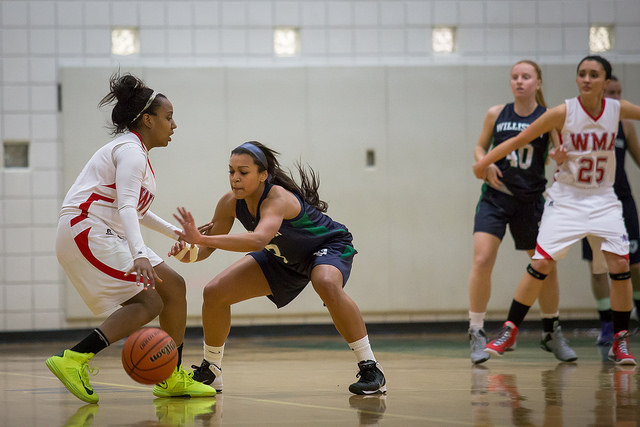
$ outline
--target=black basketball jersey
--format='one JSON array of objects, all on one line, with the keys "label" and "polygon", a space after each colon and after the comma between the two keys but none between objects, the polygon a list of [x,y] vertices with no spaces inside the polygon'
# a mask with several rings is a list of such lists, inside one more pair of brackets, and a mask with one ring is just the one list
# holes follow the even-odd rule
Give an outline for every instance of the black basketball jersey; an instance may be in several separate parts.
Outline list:
[{"label": "black basketball jersey", "polygon": [[[277,234],[265,248],[270,252],[282,263],[299,272],[305,272],[313,256],[317,251],[322,250],[324,244],[330,240],[337,239],[345,239],[351,242],[352,236],[345,226],[335,221],[309,204],[296,194],[296,197],[300,203],[301,209],[296,217],[288,220],[284,220]],[[253,231],[259,221],[260,206],[273,186],[271,183],[267,183],[258,205],[258,213],[256,219],[250,214],[244,200],[240,199],[236,201],[236,217],[243,225],[246,230]],[[344,257],[352,255],[355,251],[352,246],[346,245]]]},{"label": "black basketball jersey", "polygon": [[627,146],[626,136],[623,129],[621,121],[619,124],[617,137],[615,143],[616,169],[614,186],[614,190],[617,196],[621,199],[628,196],[632,193],[625,169],[625,162]]},{"label": "black basketball jersey", "polygon": [[[496,163],[503,175],[502,180],[506,186],[517,199],[531,200],[540,196],[544,191],[546,186],[545,169],[545,162],[547,158],[549,147],[549,134],[543,134],[528,144],[514,151]],[[519,116],[515,112],[513,103],[508,103],[504,107],[496,120],[493,130],[493,147],[517,135],[546,111],[546,107],[538,106],[531,115],[524,117]]]}]

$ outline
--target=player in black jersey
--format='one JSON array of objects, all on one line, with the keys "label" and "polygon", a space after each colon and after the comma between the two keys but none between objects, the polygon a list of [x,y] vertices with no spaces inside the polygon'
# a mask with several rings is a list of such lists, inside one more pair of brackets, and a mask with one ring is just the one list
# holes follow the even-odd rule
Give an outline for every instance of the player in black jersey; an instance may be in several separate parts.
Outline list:
[{"label": "player in black jersey", "polygon": [[[629,255],[634,304],[637,315],[640,315],[640,251],[639,247],[640,233],[637,208],[632,193],[625,169],[625,160],[627,151],[638,166],[640,166],[640,146],[634,124],[632,120],[623,120],[619,124],[615,147],[616,163],[616,170],[614,186],[614,191],[622,203],[624,220],[630,242]],[[602,254],[599,250],[595,258],[586,238],[582,242],[582,258],[590,263],[591,281],[592,289],[601,322],[601,331],[595,343],[602,346],[610,346],[613,339],[613,324],[610,299],[608,271]],[[612,74],[610,81],[605,90],[604,96],[610,98],[621,99],[622,86],[617,77]]]},{"label": "player in black jersey", "polygon": [[[203,303],[204,357],[201,366],[194,366],[194,379],[211,385],[220,391],[222,387],[221,364],[225,342],[230,330],[230,309],[233,304],[256,297],[267,296],[280,308],[292,301],[310,282],[326,306],[338,331],[344,338],[355,355],[359,365],[358,382],[351,384],[349,390],[355,394],[377,394],[386,392],[386,382],[381,366],[376,360],[370,346],[365,324],[357,305],[343,290],[350,273],[353,257],[357,253],[352,244],[352,236],[345,226],[326,216],[327,205],[318,195],[319,182],[315,173],[297,165],[302,184],[297,184],[289,174],[282,170],[276,157],[278,153],[257,142],[246,142],[232,151],[229,166],[230,190],[218,202],[208,235],[202,235],[194,226],[192,214],[180,207],[176,219],[188,229],[178,234],[187,242],[196,245],[190,250],[182,241],[174,245],[169,253],[183,261],[201,260],[207,257],[216,249],[250,253],[222,272],[205,286]],[[248,233],[229,234],[236,218],[242,223]]]},{"label": "player in black jersey", "polygon": [[[473,264],[469,279],[470,357],[474,364],[482,363],[489,359],[489,354],[485,352],[486,336],[484,329],[484,320],[491,290],[491,276],[500,244],[508,225],[517,250],[525,250],[531,257],[534,252],[539,223],[543,210],[543,193],[546,185],[545,166],[549,149],[549,134],[544,134],[490,166],[487,178],[482,187],[482,194],[477,206],[474,222],[474,247]],[[515,102],[491,107],[487,113],[474,155],[476,162],[484,157],[489,149],[518,134],[547,110],[542,90],[541,70],[535,62],[523,59],[511,67],[510,82]],[[543,323],[543,334],[541,348],[554,354],[560,361],[571,361],[577,358],[575,353],[567,344],[561,332],[558,317],[558,303],[559,295],[557,275],[555,268],[547,279],[539,300]]]}]

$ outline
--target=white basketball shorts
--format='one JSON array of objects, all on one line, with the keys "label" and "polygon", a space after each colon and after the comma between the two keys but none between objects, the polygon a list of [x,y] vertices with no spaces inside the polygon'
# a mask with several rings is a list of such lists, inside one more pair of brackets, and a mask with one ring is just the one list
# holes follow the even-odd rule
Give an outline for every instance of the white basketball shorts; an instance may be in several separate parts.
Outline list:
[{"label": "white basketball shorts", "polygon": [[[126,239],[117,235],[102,221],[93,217],[81,217],[75,214],[65,214],[60,217],[57,230],[56,243],[56,254],[68,277],[86,304],[95,315],[103,314],[125,302],[143,290],[143,285],[136,285],[136,275],[125,275],[133,267],[133,259]],[[164,261],[149,248],[147,248],[150,262],[154,267]]]},{"label": "white basketball shorts", "polygon": [[[600,189],[581,189],[568,185],[555,182],[547,192],[547,197],[538,235],[534,259],[550,259],[557,260],[564,257],[572,245],[587,236],[596,237],[591,241],[598,241],[600,245],[599,249],[627,257],[629,253],[629,240],[622,214],[622,206],[612,188]],[[599,247],[594,247],[594,254]]]}]

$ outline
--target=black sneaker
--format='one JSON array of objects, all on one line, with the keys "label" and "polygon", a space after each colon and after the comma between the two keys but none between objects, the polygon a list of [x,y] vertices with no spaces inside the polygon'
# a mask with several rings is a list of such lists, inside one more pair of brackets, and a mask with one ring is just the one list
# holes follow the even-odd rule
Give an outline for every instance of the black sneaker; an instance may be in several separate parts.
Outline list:
[{"label": "black sneaker", "polygon": [[193,373],[192,378],[196,381],[200,382],[207,385],[211,385],[218,393],[222,392],[223,384],[221,372],[221,368],[214,364],[209,362],[205,359],[203,359],[200,366],[192,365]]},{"label": "black sneaker", "polygon": [[386,382],[383,371],[379,363],[372,360],[358,362],[359,372],[355,375],[359,378],[358,382],[351,384],[348,391],[358,395],[377,394],[387,393]]}]

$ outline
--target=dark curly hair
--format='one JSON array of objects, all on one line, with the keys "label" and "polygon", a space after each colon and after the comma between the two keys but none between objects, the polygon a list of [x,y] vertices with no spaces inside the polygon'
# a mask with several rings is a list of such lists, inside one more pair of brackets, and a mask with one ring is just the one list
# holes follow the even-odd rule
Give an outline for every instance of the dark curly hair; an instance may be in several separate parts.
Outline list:
[{"label": "dark curly hair", "polygon": [[115,101],[111,116],[112,123],[109,127],[113,136],[122,133],[128,130],[136,130],[144,113],[154,114],[159,102],[158,97],[167,98],[161,94],[157,94],[152,103],[146,109],[145,106],[154,92],[151,88],[147,87],[141,79],[129,73],[122,74],[121,76],[119,70],[110,76],[110,92],[105,96],[101,100],[98,104],[98,109]]}]

